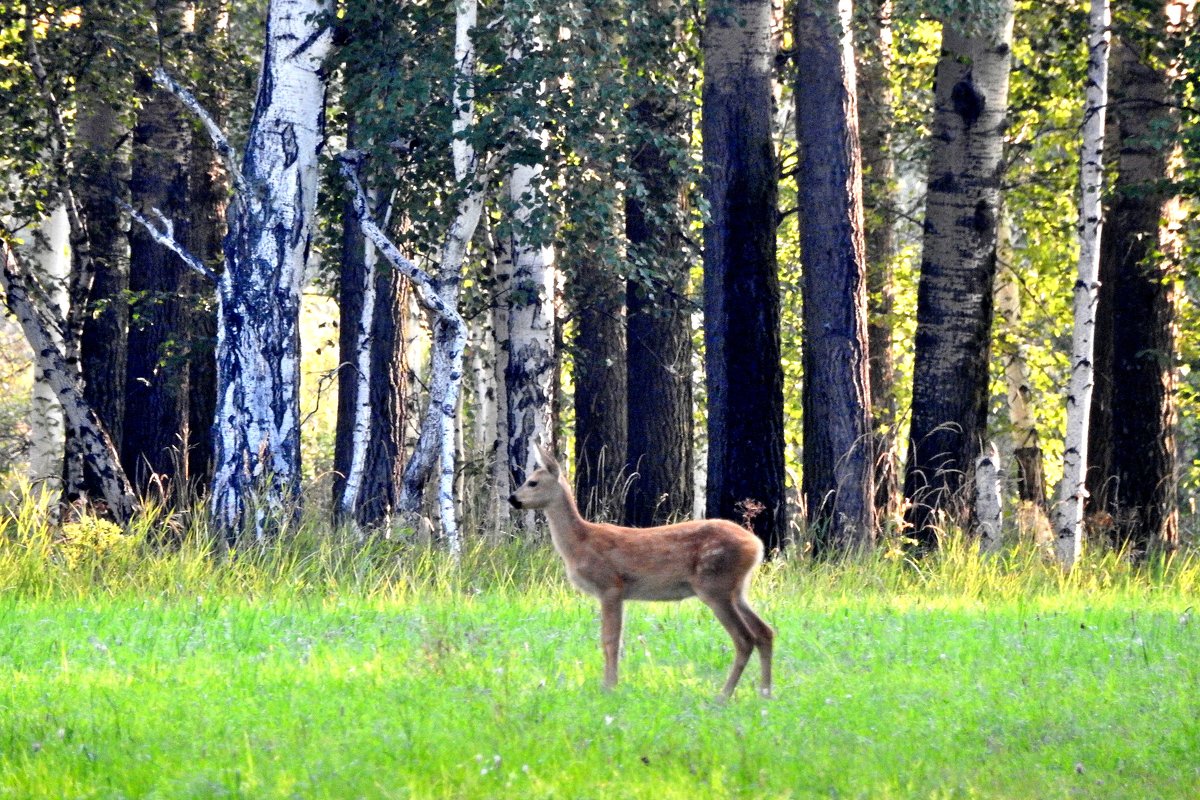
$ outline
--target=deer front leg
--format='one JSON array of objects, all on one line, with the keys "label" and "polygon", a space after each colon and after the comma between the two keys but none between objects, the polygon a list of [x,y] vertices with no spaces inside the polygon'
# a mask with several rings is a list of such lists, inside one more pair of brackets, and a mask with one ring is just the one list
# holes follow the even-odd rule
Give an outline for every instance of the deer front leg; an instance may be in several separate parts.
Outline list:
[{"label": "deer front leg", "polygon": [[604,688],[610,690],[614,688],[617,683],[622,629],[623,605],[621,597],[617,595],[606,595],[601,598],[602,630],[602,646],[604,651],[605,661]]}]

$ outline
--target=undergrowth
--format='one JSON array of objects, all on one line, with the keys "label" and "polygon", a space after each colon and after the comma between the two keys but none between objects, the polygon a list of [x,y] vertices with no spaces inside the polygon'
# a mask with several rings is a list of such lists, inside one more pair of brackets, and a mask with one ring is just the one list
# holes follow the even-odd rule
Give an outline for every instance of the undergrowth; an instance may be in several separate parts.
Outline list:
[{"label": "undergrowth", "polygon": [[[181,514],[151,503],[126,527],[120,546],[96,532],[97,525],[87,517],[65,524],[56,522],[52,504],[46,495],[27,491],[4,507],[0,522],[0,591],[28,598],[147,595],[166,597],[203,594],[268,598],[338,596],[399,601],[415,596],[569,591],[559,563],[543,531],[515,532],[500,539],[470,536],[457,563],[435,543],[421,542],[404,530],[366,535],[347,527],[333,527],[319,511],[306,512],[270,542],[227,546],[212,536],[200,514]],[[1066,573],[1033,544],[1016,544],[997,554],[981,554],[974,541],[953,530],[944,536],[938,551],[918,557],[894,547],[882,547],[870,554],[838,559],[815,559],[788,549],[762,566],[755,582],[755,594],[787,597],[790,602],[827,605],[851,602],[976,602],[1068,598],[1084,601],[1106,598],[1189,598],[1200,592],[1200,556],[1192,547],[1140,560],[1104,547],[1087,551],[1075,568]]]}]

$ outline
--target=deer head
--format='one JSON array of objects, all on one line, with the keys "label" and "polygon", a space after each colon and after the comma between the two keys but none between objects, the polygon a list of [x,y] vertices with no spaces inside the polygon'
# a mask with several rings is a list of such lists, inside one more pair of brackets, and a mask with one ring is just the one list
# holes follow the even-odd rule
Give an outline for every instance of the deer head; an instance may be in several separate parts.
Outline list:
[{"label": "deer head", "polygon": [[554,500],[562,495],[563,490],[559,484],[560,470],[559,464],[550,450],[538,444],[536,450],[538,467],[519,488],[510,495],[509,502],[516,509],[543,509],[550,505]]}]

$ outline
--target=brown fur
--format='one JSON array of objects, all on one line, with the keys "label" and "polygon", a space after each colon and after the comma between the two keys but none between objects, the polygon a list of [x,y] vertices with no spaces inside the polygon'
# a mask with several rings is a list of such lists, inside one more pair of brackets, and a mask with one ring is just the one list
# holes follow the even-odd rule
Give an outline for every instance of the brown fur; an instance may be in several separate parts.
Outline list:
[{"label": "brown fur", "polygon": [[753,649],[758,648],[761,667],[761,694],[770,696],[774,631],[752,610],[745,597],[753,571],[762,560],[763,548],[758,538],[740,526],[726,520],[702,520],[642,529],[587,522],[579,513],[571,489],[552,454],[540,447],[541,465],[509,499],[516,508],[542,509],[548,518],[553,544],[563,560],[570,580],[577,588],[600,599],[602,615],[602,641],[605,657],[605,688],[616,685],[624,600],[680,600],[695,596],[708,605],[732,638],[736,652],[734,665],[721,693],[727,698],[733,693]]}]

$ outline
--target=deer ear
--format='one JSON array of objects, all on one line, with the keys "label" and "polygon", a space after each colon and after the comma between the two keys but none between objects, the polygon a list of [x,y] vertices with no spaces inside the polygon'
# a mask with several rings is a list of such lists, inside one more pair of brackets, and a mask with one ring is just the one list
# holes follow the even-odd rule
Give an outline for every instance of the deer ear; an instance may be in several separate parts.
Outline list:
[{"label": "deer ear", "polygon": [[537,448],[540,463],[555,478],[559,477],[560,471],[560,467],[551,450],[539,444]]}]

